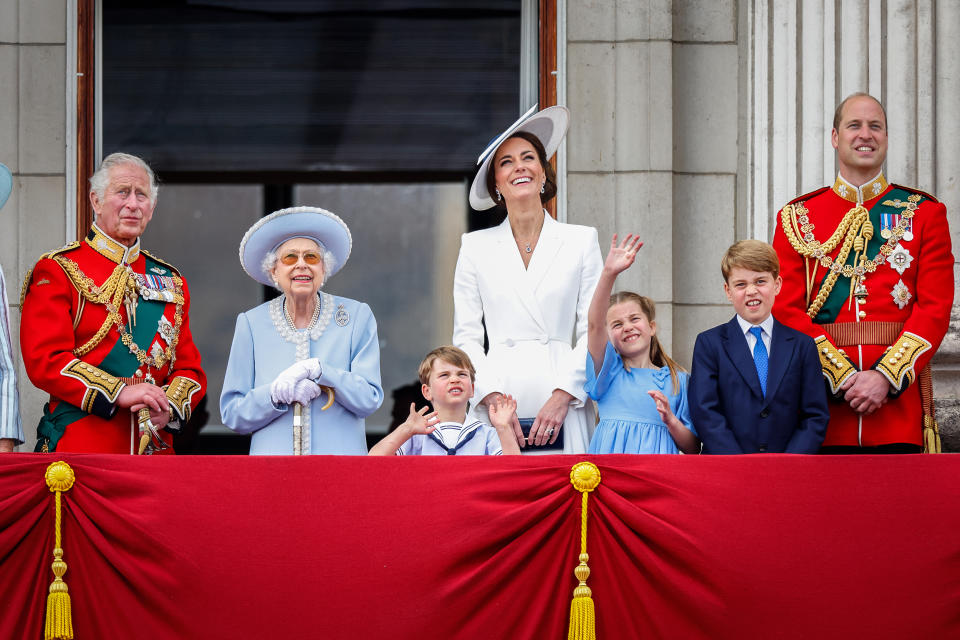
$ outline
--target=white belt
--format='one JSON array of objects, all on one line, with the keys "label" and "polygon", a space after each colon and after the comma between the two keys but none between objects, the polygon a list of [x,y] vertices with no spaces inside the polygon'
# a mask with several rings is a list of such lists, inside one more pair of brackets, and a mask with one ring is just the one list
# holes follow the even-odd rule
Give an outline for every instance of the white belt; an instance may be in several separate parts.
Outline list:
[{"label": "white belt", "polygon": [[498,341],[498,344],[508,347],[512,347],[519,342],[538,342],[545,345],[552,341],[555,342],[560,342],[570,346],[570,341],[558,337],[554,337],[544,334],[539,336],[521,337],[511,337]]}]

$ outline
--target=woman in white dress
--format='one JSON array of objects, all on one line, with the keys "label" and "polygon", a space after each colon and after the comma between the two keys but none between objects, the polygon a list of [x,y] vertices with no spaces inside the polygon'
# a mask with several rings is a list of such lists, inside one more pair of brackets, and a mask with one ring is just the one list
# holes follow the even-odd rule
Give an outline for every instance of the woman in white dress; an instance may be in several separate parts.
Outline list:
[{"label": "woman in white dress", "polygon": [[[524,453],[585,453],[594,425],[584,407],[587,311],[603,264],[595,228],[559,223],[544,210],[542,205],[556,195],[556,176],[548,161],[564,137],[569,119],[567,108],[556,106],[533,114],[529,113],[498,137],[480,157],[481,166],[470,190],[470,204],[478,210],[504,206],[508,215],[500,226],[464,234],[455,274],[454,295],[455,307],[454,344],[468,353],[477,371],[475,411],[484,419],[485,405],[500,394],[510,394],[518,401],[515,430]],[[489,346],[484,351],[484,326]]]}]

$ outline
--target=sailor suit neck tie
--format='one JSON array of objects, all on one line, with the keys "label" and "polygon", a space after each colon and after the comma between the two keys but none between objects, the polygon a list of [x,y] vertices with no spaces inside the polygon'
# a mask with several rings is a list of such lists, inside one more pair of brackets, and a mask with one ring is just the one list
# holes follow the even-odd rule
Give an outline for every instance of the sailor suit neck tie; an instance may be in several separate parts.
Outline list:
[{"label": "sailor suit neck tie", "polygon": [[759,327],[750,327],[749,332],[756,338],[753,350],[753,356],[761,388],[762,393],[766,395],[766,389],[768,369],[768,355],[767,350],[762,339],[762,329]]}]

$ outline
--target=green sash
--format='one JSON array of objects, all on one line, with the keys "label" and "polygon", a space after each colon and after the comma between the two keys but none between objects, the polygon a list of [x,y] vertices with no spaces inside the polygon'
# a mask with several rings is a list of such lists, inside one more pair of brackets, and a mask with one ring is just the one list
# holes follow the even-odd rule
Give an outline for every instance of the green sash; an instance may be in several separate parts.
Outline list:
[{"label": "green sash", "polygon": [[[136,323],[131,334],[135,343],[149,354],[150,346],[158,331],[159,322],[168,303],[163,301],[153,301],[139,298],[136,313]],[[136,357],[122,341],[118,339],[108,354],[97,366],[109,373],[116,376],[127,377],[132,376],[140,364]],[[163,270],[163,275],[170,275],[169,271],[157,263],[144,256],[146,261],[146,270],[154,268]]]},{"label": "green sash", "polygon": [[[44,411],[37,428],[38,440],[35,451],[42,451],[43,444],[47,444],[48,450],[52,452],[70,424],[89,415],[81,409],[61,400],[54,412],[49,412],[49,403],[45,404]],[[135,343],[149,353],[150,346],[158,332],[159,321],[165,310],[167,302],[146,300],[139,297],[136,313],[136,323],[131,334]],[[106,372],[119,377],[130,377],[141,364],[122,340],[118,339],[103,360],[95,365]],[[158,269],[163,271],[160,275],[170,275],[170,271],[161,265],[144,256],[146,261],[146,269]]]},{"label": "green sash", "polygon": [[[905,210],[880,203],[892,200],[906,201],[913,193],[899,188],[894,188],[877,201],[869,210],[869,217],[874,229],[873,237],[867,242],[865,255],[871,259],[878,254],[881,246],[888,241],[880,235],[881,227],[881,214],[887,213],[901,215]],[[841,275],[836,281],[827,299],[815,317],[814,322],[818,324],[825,324],[834,322],[842,307],[849,300],[852,279]],[[854,266],[855,252],[851,249],[847,257],[846,264]],[[829,269],[820,283],[821,289],[826,279],[830,274]]]},{"label": "green sash", "polygon": [[63,436],[68,425],[89,415],[77,407],[68,403],[61,401],[53,412],[49,411],[50,403],[45,403],[42,416],[37,426],[37,443],[34,452],[42,452],[45,444],[49,452],[55,451],[59,439]]}]

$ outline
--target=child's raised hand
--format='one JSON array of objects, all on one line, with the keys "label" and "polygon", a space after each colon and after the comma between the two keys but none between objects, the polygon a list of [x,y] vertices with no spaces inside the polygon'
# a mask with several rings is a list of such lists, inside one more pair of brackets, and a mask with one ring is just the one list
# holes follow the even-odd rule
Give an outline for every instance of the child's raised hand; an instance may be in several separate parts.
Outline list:
[{"label": "child's raised hand", "polygon": [[660,390],[649,390],[647,392],[650,397],[654,399],[658,413],[660,414],[661,419],[665,424],[669,425],[671,420],[676,420],[676,418],[665,395]]},{"label": "child's raised hand", "polygon": [[510,394],[501,395],[493,402],[488,405],[488,413],[492,425],[497,428],[502,429],[513,429],[513,419],[517,406],[516,401]]},{"label": "child's raised hand", "polygon": [[633,263],[638,250],[644,245],[638,236],[630,233],[623,241],[618,244],[617,239],[617,234],[614,234],[611,243],[611,248],[606,259],[603,269],[614,274],[618,274],[630,267]]},{"label": "child's raised hand", "polygon": [[439,420],[437,412],[435,411],[428,413],[427,412],[430,407],[426,406],[417,411],[414,403],[411,403],[409,416],[403,424],[413,434],[428,434],[435,430]]}]

